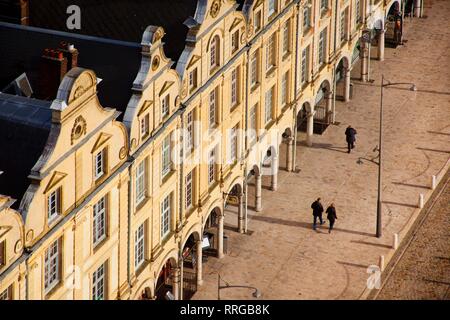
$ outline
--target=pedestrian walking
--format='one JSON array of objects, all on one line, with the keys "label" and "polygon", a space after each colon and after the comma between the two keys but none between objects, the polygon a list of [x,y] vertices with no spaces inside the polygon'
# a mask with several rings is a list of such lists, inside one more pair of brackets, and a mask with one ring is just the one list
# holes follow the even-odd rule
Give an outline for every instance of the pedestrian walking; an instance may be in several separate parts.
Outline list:
[{"label": "pedestrian walking", "polygon": [[313,229],[316,230],[317,219],[319,219],[321,226],[324,222],[322,218],[322,214],[324,210],[322,205],[320,201],[322,199],[320,198],[319,198],[311,204],[311,208],[313,209]]},{"label": "pedestrian walking", "polygon": [[351,151],[351,149],[353,149],[355,144],[357,131],[353,128],[350,126],[348,126],[345,132],[347,144],[348,146],[348,153],[352,152]]},{"label": "pedestrian walking", "polygon": [[329,220],[329,233],[331,233],[331,231],[333,228],[335,221],[336,220],[337,220],[336,210],[334,204],[335,203],[331,203],[329,207],[328,207],[326,211],[327,215],[327,219]]}]

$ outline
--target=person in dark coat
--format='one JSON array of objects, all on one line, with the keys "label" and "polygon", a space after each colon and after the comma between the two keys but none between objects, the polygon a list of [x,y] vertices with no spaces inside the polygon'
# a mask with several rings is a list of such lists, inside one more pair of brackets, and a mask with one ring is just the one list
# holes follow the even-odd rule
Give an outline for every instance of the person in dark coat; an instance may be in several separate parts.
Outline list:
[{"label": "person in dark coat", "polygon": [[353,128],[350,126],[348,126],[345,132],[347,144],[348,146],[348,152],[349,154],[354,147],[354,143],[355,145],[357,131]]},{"label": "person in dark coat", "polygon": [[313,218],[314,216],[313,225],[313,229],[316,230],[317,219],[318,217],[321,225],[324,223],[322,218],[322,214],[324,210],[322,205],[320,201],[322,199],[320,198],[319,198],[311,204],[311,208],[313,209]]},{"label": "person in dark coat", "polygon": [[335,221],[336,220],[337,220],[336,210],[334,204],[335,203],[331,203],[329,207],[328,207],[326,211],[327,215],[327,219],[329,220],[329,233],[331,233],[331,231],[333,228]]}]

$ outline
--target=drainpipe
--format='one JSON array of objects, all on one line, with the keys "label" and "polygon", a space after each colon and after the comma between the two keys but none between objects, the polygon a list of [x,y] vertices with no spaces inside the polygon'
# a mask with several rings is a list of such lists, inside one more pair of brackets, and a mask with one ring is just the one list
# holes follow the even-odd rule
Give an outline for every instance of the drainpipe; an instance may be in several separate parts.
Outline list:
[{"label": "drainpipe", "polygon": [[[184,205],[183,198],[184,173],[183,161],[184,157],[184,141],[183,137],[184,133],[184,123],[183,119],[186,108],[187,107],[183,104],[180,105],[182,111],[180,115],[181,123],[181,134],[179,134],[179,141],[180,149],[178,154],[179,162],[178,164],[180,169],[180,177],[179,182],[180,180],[179,195],[179,211],[180,209],[179,218],[180,220],[179,225],[180,229],[179,258],[180,269],[179,300],[183,300],[184,276],[184,268],[183,245],[183,236],[182,232],[183,224],[183,209]],[[195,142],[195,136],[194,138],[194,144]]]},{"label": "drainpipe", "polygon": [[[127,244],[128,248],[127,253],[127,279],[130,292],[132,287],[131,280],[131,259],[130,255],[131,251],[131,228],[132,206],[132,179],[131,166],[129,166],[128,169],[130,178],[127,183],[128,183],[128,235],[128,239]],[[135,158],[131,157],[130,157],[128,161],[133,163],[134,159]]]},{"label": "drainpipe", "polygon": [[[298,86],[298,78],[299,54],[301,54],[299,51],[299,37],[296,37],[296,48],[295,67],[295,71],[294,90],[294,94],[296,98],[295,100],[294,115],[294,126],[293,130],[294,140],[293,155],[292,170],[294,173],[296,168],[297,134],[297,126],[298,126],[297,122],[298,104],[299,100],[297,96]],[[299,30],[300,24],[300,3],[297,3],[296,8],[297,6],[297,18],[296,16],[297,31]]]}]

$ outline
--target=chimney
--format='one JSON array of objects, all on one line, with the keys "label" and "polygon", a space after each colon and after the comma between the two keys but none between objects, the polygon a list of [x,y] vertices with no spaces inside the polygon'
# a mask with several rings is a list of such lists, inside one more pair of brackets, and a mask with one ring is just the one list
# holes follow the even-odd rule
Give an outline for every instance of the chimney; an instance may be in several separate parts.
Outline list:
[{"label": "chimney", "polygon": [[59,51],[63,52],[65,58],[67,58],[68,64],[68,70],[66,71],[70,71],[73,67],[74,68],[78,66],[78,58],[79,52],[74,46],[74,45],[63,41],[61,43],[60,41],[60,46]]},{"label": "chimney", "polygon": [[65,59],[63,52],[57,50],[49,49],[45,49],[41,61],[41,71],[39,75],[40,77],[39,81],[40,89],[36,96],[40,99],[51,100],[56,97],[57,91],[61,82],[68,70],[67,71],[68,62],[66,57]]}]

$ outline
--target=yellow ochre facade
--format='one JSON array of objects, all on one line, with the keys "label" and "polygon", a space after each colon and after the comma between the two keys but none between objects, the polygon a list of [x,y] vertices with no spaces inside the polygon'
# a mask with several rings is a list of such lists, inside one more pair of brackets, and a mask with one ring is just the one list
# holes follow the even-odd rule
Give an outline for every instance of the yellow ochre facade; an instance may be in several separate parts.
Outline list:
[{"label": "yellow ochre facade", "polygon": [[[141,67],[131,88],[122,88],[132,94],[121,121],[115,107],[99,105],[96,71],[77,67],[70,70],[61,81],[56,99],[51,102],[51,128],[44,151],[29,174],[30,185],[22,199],[11,199],[8,195],[0,196],[0,299],[186,299],[202,284],[202,256],[210,254],[221,258],[225,255],[224,222],[225,207],[234,207],[237,213],[236,232],[247,232],[246,212],[249,207],[261,212],[264,203],[261,194],[263,176],[269,176],[272,191],[277,191],[277,170],[295,171],[297,129],[305,119],[306,143],[311,146],[315,128],[335,122],[334,101],[339,93],[346,102],[350,97],[350,72],[355,66],[360,70],[357,76],[367,82],[370,55],[383,59],[385,18],[393,5],[400,5],[400,1],[346,0],[198,0],[196,14],[187,21],[189,29],[184,49],[178,61],[171,61],[164,52],[164,36],[172,31],[149,25],[142,36]],[[377,29],[378,46],[372,49],[361,40],[364,29]],[[17,211],[10,207],[14,201],[20,201]]]}]

